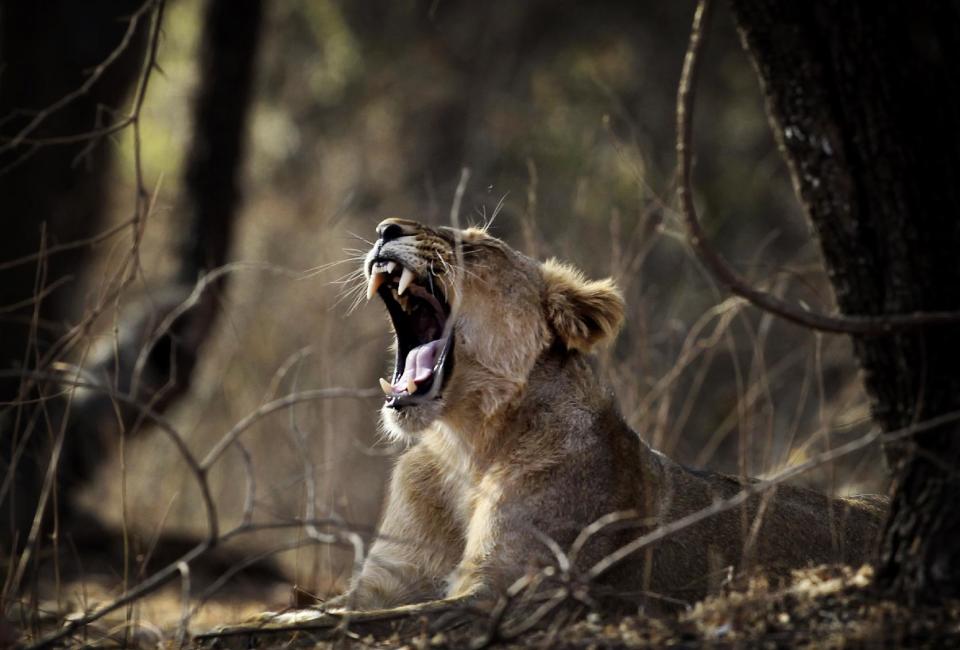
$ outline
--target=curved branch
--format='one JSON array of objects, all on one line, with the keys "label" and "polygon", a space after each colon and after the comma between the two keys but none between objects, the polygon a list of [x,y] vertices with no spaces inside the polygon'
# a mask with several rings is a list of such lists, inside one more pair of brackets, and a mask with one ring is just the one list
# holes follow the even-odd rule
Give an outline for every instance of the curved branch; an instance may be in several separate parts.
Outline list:
[{"label": "curved branch", "polygon": [[874,316],[860,316],[822,313],[802,309],[748,283],[708,242],[698,217],[692,196],[691,173],[692,130],[695,95],[695,83],[704,41],[704,29],[711,7],[710,0],[700,0],[696,10],[678,90],[677,105],[677,136],[678,194],[679,204],[688,232],[688,240],[700,261],[720,284],[757,307],[795,324],[814,330],[832,333],[865,336],[887,335],[903,330],[926,325],[943,325],[960,323],[960,312],[952,311],[919,312]]},{"label": "curved branch", "polygon": [[365,399],[383,396],[379,389],[367,389],[332,387],[307,390],[285,396],[264,404],[237,422],[213,447],[199,464],[200,470],[207,471],[244,431],[263,418],[274,412],[285,409],[297,403],[326,399],[346,398],[357,399]]},{"label": "curved branch", "polygon": [[129,395],[117,391],[112,388],[93,381],[79,378],[71,379],[58,373],[23,370],[0,370],[0,377],[13,377],[28,378],[35,381],[51,381],[66,386],[99,392],[107,394],[111,399],[136,409],[141,416],[149,420],[162,431],[175,446],[182,459],[196,479],[206,509],[208,528],[208,543],[213,546],[219,537],[219,522],[215,503],[207,479],[207,469],[200,464],[190,450],[186,442],[174,425],[148,405]]}]

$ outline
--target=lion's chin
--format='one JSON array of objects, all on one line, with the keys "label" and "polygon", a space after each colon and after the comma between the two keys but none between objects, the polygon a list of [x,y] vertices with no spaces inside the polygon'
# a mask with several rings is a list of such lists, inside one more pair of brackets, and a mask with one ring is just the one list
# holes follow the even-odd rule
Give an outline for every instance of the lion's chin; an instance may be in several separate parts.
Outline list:
[{"label": "lion's chin", "polygon": [[425,431],[441,418],[444,402],[442,398],[436,398],[431,400],[409,405],[399,410],[386,403],[381,409],[381,421],[384,433],[389,440],[400,443],[411,443],[416,441],[424,431]]}]

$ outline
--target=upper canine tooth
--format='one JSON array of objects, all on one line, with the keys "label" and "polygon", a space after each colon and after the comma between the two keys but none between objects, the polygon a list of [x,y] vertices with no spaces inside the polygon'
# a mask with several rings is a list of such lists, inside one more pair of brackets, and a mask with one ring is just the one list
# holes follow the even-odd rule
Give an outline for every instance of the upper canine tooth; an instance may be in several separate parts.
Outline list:
[{"label": "upper canine tooth", "polygon": [[367,291],[367,299],[369,300],[374,296],[378,289],[386,278],[386,275],[374,270],[369,279]]},{"label": "upper canine tooth", "polygon": [[402,295],[413,281],[415,280],[415,274],[408,268],[404,267],[401,276],[399,283],[398,290],[398,295]]},{"label": "upper canine tooth", "polygon": [[387,274],[392,274],[395,269],[396,269],[397,265],[397,263],[393,261],[388,261],[385,267]]}]

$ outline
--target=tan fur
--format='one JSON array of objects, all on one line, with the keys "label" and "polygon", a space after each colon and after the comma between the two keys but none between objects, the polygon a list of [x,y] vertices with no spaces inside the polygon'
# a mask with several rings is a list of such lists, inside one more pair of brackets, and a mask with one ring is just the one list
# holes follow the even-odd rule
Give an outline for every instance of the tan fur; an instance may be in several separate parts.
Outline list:
[{"label": "tan fur", "polygon": [[610,342],[615,337],[623,322],[625,305],[622,296],[612,280],[587,281],[581,272],[554,259],[550,259],[543,264],[542,271],[545,280],[544,307],[547,318],[556,334],[561,338],[569,349],[587,352],[600,343]]},{"label": "tan fur", "polygon": [[[634,515],[591,536],[576,557],[574,572],[582,572],[637,536],[736,494],[743,486],[737,478],[686,469],[650,448],[623,422],[612,395],[594,371],[586,351],[613,338],[624,319],[624,302],[612,281],[587,282],[577,270],[553,260],[540,264],[479,230],[432,229],[407,220],[387,220],[403,227],[403,235],[370,254],[389,253],[421,273],[432,268],[454,305],[455,366],[439,399],[399,410],[383,408],[384,429],[411,445],[396,462],[379,534],[348,593],[337,602],[357,608],[383,607],[448,596],[496,597],[528,570],[557,563],[545,540],[550,538],[566,553],[584,528],[609,513],[631,511]],[[689,601],[702,597],[730,569],[760,564],[773,574],[811,563],[835,561],[858,563],[870,558],[885,503],[882,498],[831,499],[800,487],[780,486],[775,493],[691,526],[629,557],[598,581],[621,593],[664,595]]]}]

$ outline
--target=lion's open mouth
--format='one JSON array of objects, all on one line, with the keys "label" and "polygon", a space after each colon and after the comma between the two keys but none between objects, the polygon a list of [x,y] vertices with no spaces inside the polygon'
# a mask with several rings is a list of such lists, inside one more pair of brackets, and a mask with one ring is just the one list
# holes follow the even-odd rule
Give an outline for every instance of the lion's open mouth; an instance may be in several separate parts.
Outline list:
[{"label": "lion's open mouth", "polygon": [[447,326],[451,310],[438,281],[428,272],[426,277],[418,277],[416,273],[393,260],[378,258],[372,262],[368,287],[368,300],[376,293],[383,299],[392,320],[397,339],[397,352],[393,382],[381,379],[381,386],[387,397],[387,405],[396,408],[438,397],[451,368],[453,334]]}]

